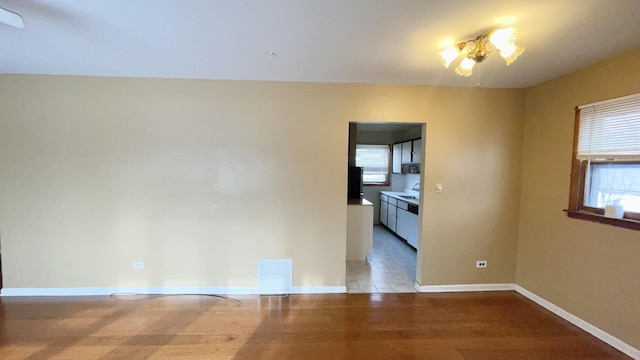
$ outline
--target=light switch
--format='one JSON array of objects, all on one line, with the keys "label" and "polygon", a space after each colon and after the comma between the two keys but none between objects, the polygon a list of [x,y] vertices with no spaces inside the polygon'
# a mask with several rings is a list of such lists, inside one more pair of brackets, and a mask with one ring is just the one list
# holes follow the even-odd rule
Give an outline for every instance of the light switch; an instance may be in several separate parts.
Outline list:
[{"label": "light switch", "polygon": [[442,183],[437,183],[435,189],[436,193],[440,193],[444,190],[443,189]]}]

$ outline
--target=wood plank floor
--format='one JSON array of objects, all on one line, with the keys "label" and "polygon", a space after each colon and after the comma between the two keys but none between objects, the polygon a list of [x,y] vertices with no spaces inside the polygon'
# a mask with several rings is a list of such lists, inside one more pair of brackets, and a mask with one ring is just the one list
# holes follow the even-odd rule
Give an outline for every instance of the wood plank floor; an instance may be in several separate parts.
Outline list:
[{"label": "wood plank floor", "polygon": [[239,304],[226,300],[208,296],[128,297],[0,298],[0,359],[304,359],[436,359],[440,360],[501,359],[629,359],[621,353],[514,292],[489,292],[485,293],[403,294],[357,294],[297,295],[286,297],[271,297],[241,296]]}]

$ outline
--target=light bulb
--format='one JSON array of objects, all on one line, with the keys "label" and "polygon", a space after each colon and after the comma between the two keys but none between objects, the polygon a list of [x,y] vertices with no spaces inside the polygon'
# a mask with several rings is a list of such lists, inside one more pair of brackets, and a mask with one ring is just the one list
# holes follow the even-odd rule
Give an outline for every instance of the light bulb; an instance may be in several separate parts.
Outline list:
[{"label": "light bulb", "polygon": [[458,75],[465,76],[469,76],[472,74],[472,70],[475,64],[475,61],[469,58],[465,57],[461,62],[460,64],[455,70]]},{"label": "light bulb", "polygon": [[525,47],[518,46],[512,43],[503,49],[499,50],[500,54],[505,60],[507,64],[508,65],[515,61],[524,51]]},{"label": "light bulb", "polygon": [[438,53],[439,56],[445,68],[448,68],[452,61],[458,56],[460,51],[458,47],[454,46],[452,46]]},{"label": "light bulb", "polygon": [[502,50],[511,44],[516,40],[517,29],[511,27],[502,29],[498,29],[491,33],[489,40],[498,50]]}]

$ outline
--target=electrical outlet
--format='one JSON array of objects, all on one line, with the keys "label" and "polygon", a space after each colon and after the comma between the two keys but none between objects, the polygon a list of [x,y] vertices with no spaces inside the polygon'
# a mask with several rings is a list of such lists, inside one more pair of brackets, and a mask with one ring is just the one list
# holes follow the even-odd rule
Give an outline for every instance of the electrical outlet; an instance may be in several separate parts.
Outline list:
[{"label": "electrical outlet", "polygon": [[486,268],[487,266],[487,261],[483,260],[479,261],[476,261],[476,268]]},{"label": "electrical outlet", "polygon": [[144,267],[144,262],[139,261],[137,262],[133,262],[132,264],[132,268],[135,269],[143,269]]}]

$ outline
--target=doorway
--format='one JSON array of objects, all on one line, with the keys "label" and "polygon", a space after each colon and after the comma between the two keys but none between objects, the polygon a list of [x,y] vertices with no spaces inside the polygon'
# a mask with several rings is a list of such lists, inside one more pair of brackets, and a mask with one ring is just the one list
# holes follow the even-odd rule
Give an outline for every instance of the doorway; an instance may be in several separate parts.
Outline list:
[{"label": "doorway", "polygon": [[[373,204],[372,245],[372,252],[362,260],[347,259],[346,270],[347,293],[372,293],[415,292],[415,285],[421,277],[417,272],[421,267],[420,238],[422,223],[418,210],[422,207],[420,186],[423,182],[426,124],[422,123],[385,123],[351,122],[349,126],[349,165],[363,167],[363,198]],[[376,168],[381,159],[365,160],[376,155],[368,152],[371,148],[379,151],[381,145],[387,149],[387,168]]]}]

